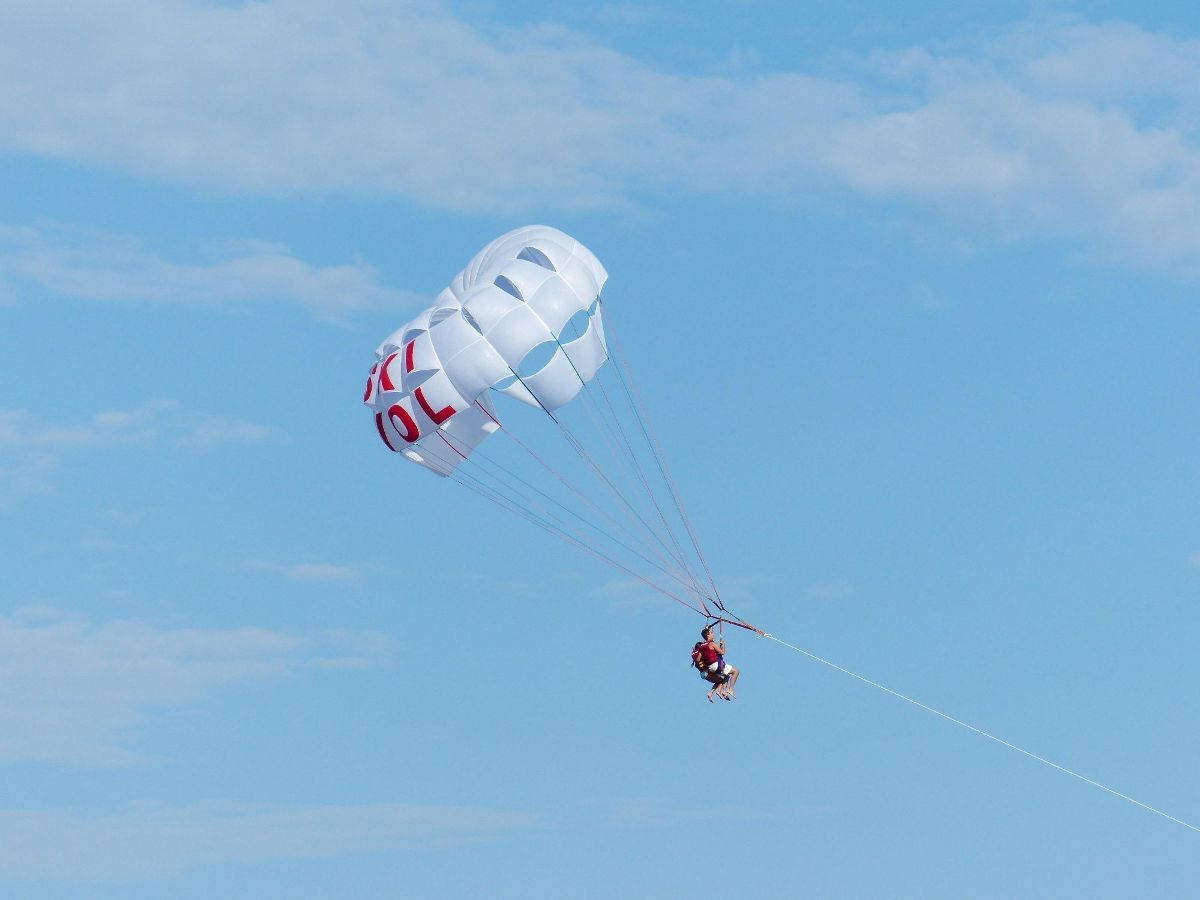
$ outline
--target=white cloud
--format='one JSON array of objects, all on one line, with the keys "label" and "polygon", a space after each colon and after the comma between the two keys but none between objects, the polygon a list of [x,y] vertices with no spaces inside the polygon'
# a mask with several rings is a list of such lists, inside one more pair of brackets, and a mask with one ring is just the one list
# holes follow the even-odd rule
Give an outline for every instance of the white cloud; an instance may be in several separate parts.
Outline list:
[{"label": "white cloud", "polygon": [[273,428],[244,420],[186,412],[173,400],[152,400],[130,410],[103,410],[77,420],[65,419],[61,422],[39,419],[28,410],[19,408],[0,408],[0,489],[7,488],[10,493],[42,493],[52,489],[52,478],[65,454],[96,448],[162,443],[201,451],[223,444],[255,443],[270,439],[277,434]]},{"label": "white cloud", "polygon": [[191,418],[177,440],[180,445],[200,449],[231,443],[255,443],[267,440],[276,435],[273,428],[244,420],[210,415],[200,415]]},{"label": "white cloud", "polygon": [[[1186,275],[1200,274],[1200,130],[1195,112],[1200,80],[1200,44],[1120,24],[1090,25],[1072,20],[1038,20],[955,53],[917,48],[844,62],[842,73],[816,77],[801,71],[689,75],[664,72],[574,31],[546,24],[514,29],[457,17],[435,1],[394,5],[308,0],[227,5],[141,0],[92,1],[69,7],[10,4],[0,9],[0,149],[108,167],[208,190],[269,193],[384,192],[446,209],[509,212],[627,205],[646,190],[735,192],[777,198],[832,186],[870,196],[907,198],[984,237],[1065,237],[1130,263]],[[146,296],[218,295],[227,277],[267,294],[294,291],[318,306],[328,296],[370,290],[373,277],[354,266],[315,271],[277,249],[256,252],[209,269],[134,264],[112,274],[51,259],[40,271],[62,290],[138,293],[125,275],[136,270]]]},{"label": "white cloud", "polygon": [[104,411],[70,424],[39,420],[26,409],[0,409],[0,500],[15,494],[39,494],[51,491],[55,473],[59,470],[63,454],[92,448],[141,443],[150,440],[159,432],[163,418],[177,406],[171,401],[151,401],[129,411]]},{"label": "white cloud", "polygon": [[165,414],[177,408],[175,401],[157,400],[148,402],[131,410],[112,410],[98,412],[74,425],[37,420],[27,409],[0,409],[0,448],[25,450],[68,449],[81,449],[147,441],[158,433]]},{"label": "white cloud", "polygon": [[128,747],[128,732],[156,709],[196,705],[226,690],[294,676],[308,669],[353,668],[381,664],[391,656],[392,642],[383,635],[369,632],[331,632],[303,635],[253,628],[220,629],[162,628],[141,621],[115,620],[100,624],[48,610],[33,610],[0,619],[0,760],[28,760],[106,765],[127,762],[136,756]]},{"label": "white cloud", "polygon": [[539,819],[530,813],[472,807],[386,803],[302,806],[211,802],[173,807],[153,805],[130,807],[106,814],[90,814],[69,810],[0,810],[0,875],[13,878],[65,881],[118,880],[164,877],[193,867],[213,864],[315,859],[417,848],[437,848],[489,841],[539,826]]},{"label": "white cloud", "polygon": [[49,493],[52,489],[53,477],[58,468],[58,459],[50,454],[12,454],[8,458],[0,457],[0,509],[11,495],[35,495]]},{"label": "white cloud", "polygon": [[0,227],[0,296],[17,297],[27,284],[72,299],[114,302],[240,304],[264,301],[298,303],[330,318],[352,310],[385,306],[413,306],[419,301],[415,294],[381,286],[376,272],[361,261],[331,266],[317,266],[298,259],[283,246],[253,241],[234,242],[209,251],[203,260],[185,263],[167,260],[145,248],[129,236],[79,230],[57,225]]},{"label": "white cloud", "polygon": [[[985,61],[934,57],[919,52],[878,59],[882,68],[910,87],[913,97],[898,109],[885,109],[839,128],[831,143],[827,166],[846,184],[869,195],[906,197],[942,210],[954,220],[1014,237],[1045,235],[1081,238],[1121,256],[1125,262],[1190,275],[1200,274],[1200,149],[1194,127],[1175,119],[1179,112],[1195,105],[1196,89],[1146,81],[1134,96],[1114,97],[1094,49],[1102,44],[1119,57],[1122,42],[1149,37],[1125,27],[1075,27],[1043,35],[1051,50],[1010,41],[991,49],[999,56]],[[1061,66],[1061,56],[1072,56],[1072,78],[1049,78],[1045,71]],[[1145,121],[1140,110],[1165,106],[1167,112],[1152,122]],[[1192,82],[1200,77],[1200,53],[1190,48]]]},{"label": "white cloud", "polygon": [[343,581],[355,579],[359,573],[352,567],[323,563],[306,563],[286,565],[260,561],[253,561],[247,564],[248,568],[273,574],[277,574],[294,581]]}]

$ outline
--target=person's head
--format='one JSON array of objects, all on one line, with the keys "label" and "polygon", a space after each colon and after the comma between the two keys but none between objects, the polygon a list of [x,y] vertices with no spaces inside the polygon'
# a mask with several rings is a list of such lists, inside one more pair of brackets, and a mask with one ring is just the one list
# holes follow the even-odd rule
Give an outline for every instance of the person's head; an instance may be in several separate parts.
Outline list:
[{"label": "person's head", "polygon": [[706,625],[701,632],[702,639],[708,641],[712,639],[713,631],[712,626]]}]

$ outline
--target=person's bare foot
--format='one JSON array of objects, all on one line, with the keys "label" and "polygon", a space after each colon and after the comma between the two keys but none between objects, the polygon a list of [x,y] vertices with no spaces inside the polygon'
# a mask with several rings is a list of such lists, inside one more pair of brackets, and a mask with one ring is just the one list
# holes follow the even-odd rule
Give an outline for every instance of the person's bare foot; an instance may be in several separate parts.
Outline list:
[{"label": "person's bare foot", "polygon": [[714,688],[707,693],[707,698],[710,703],[714,702],[713,701],[713,694],[716,689]]}]

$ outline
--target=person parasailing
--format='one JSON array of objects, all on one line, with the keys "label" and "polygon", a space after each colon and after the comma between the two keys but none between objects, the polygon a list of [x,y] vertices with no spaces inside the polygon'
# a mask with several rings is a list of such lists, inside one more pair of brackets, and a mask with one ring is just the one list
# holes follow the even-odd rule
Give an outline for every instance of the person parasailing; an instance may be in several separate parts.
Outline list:
[{"label": "person parasailing", "polygon": [[713,702],[713,693],[725,700],[735,700],[734,687],[740,673],[738,669],[725,661],[726,646],[723,637],[718,640],[714,640],[712,625],[706,625],[701,632],[701,641],[695,644],[692,653],[693,663],[705,680],[713,684],[707,695],[709,702]]}]

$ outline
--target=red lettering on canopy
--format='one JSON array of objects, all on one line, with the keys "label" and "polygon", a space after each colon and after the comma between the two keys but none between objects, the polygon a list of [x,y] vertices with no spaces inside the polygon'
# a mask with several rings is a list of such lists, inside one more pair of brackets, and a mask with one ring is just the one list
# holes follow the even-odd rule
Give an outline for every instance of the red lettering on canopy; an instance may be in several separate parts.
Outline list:
[{"label": "red lettering on canopy", "polygon": [[420,436],[420,432],[416,423],[406,409],[399,404],[393,404],[388,411],[388,416],[393,425],[397,425],[395,421],[398,417],[405,428],[397,428],[404,440],[409,443],[417,441]]},{"label": "red lettering on canopy", "polygon": [[417,387],[414,393],[417,400],[421,408],[425,413],[435,424],[440,425],[454,415],[456,411],[452,406],[447,406],[438,411],[434,411],[426,399],[423,392],[422,387]]},{"label": "red lettering on canopy", "polygon": [[414,354],[415,340],[410,341],[405,350],[405,371],[410,374],[414,369]]},{"label": "red lettering on canopy", "polygon": [[378,369],[378,363],[372,369],[367,380],[366,387],[363,399],[364,403],[368,402],[372,393],[374,377]]},{"label": "red lettering on canopy", "polygon": [[389,439],[383,422],[382,413],[376,413],[375,418],[378,431],[382,440],[392,452],[398,452]]},{"label": "red lettering on canopy", "polygon": [[380,381],[383,388],[390,391],[395,389],[388,372],[388,367],[398,354],[394,352],[385,359],[381,366],[380,375]]}]

